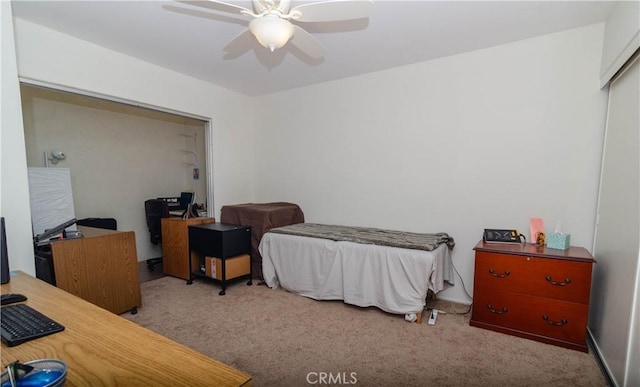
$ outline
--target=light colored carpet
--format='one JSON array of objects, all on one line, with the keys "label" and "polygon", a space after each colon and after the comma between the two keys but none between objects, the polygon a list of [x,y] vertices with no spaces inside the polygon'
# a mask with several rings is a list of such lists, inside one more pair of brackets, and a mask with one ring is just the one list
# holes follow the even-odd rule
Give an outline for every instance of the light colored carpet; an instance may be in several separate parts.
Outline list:
[{"label": "light colored carpet", "polygon": [[[244,281],[229,285],[225,296],[218,296],[219,285],[198,279],[191,285],[172,277],[164,277],[141,284],[143,304],[136,315],[121,315],[128,319],[251,375],[255,386],[307,386],[311,384],[324,385],[331,381],[333,385],[355,384],[365,386],[607,386],[605,381],[592,355],[468,326],[470,315],[440,314],[434,326],[427,325],[426,316],[422,325],[404,321],[403,316],[388,314],[376,308],[359,308],[336,301],[317,301],[261,285],[247,286]],[[467,306],[436,300],[434,307],[451,312],[463,312]]]}]

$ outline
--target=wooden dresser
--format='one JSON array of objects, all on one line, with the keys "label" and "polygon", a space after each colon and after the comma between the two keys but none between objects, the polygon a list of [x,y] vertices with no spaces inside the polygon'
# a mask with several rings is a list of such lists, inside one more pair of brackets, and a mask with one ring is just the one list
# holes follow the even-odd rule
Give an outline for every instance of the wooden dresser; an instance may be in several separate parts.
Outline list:
[{"label": "wooden dresser", "polygon": [[581,247],[571,247],[566,250],[551,249],[530,244],[487,243],[480,241],[475,247],[474,304],[470,325],[581,351],[588,352],[586,341],[586,333],[592,271],[592,265],[596,262],[588,251]]}]

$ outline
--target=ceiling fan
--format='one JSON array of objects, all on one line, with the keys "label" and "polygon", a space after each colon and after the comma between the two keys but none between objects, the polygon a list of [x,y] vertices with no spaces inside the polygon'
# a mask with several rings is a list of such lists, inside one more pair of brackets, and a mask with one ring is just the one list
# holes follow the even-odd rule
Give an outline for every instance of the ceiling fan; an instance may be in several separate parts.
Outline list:
[{"label": "ceiling fan", "polygon": [[273,52],[290,42],[310,57],[317,58],[324,56],[324,49],[321,43],[309,33],[293,22],[329,22],[356,19],[368,17],[373,12],[373,0],[329,0],[311,3],[307,2],[291,8],[291,0],[252,0],[252,10],[244,7],[216,0],[197,1],[187,0],[175,0],[179,2],[223,12],[239,14],[252,17],[248,29],[233,40],[240,38],[246,31],[250,31],[261,45]]}]

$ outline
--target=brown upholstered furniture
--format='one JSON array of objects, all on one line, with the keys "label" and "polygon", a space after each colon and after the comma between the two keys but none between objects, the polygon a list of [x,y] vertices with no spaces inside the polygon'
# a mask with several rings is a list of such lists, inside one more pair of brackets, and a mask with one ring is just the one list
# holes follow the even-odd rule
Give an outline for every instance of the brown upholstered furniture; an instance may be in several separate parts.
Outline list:
[{"label": "brown upholstered furniture", "polygon": [[251,260],[253,279],[263,280],[262,263],[262,258],[258,250],[258,247],[263,235],[272,228],[284,226],[304,222],[304,214],[300,207],[296,204],[284,202],[275,202],[271,203],[251,203],[223,206],[221,209],[221,223],[251,226]]}]

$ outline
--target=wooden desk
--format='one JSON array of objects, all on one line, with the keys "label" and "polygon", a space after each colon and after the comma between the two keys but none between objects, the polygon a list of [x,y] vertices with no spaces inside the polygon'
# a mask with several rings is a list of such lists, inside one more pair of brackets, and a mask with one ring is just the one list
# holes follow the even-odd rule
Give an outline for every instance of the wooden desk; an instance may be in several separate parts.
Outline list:
[{"label": "wooden desk", "polygon": [[2,367],[16,360],[24,362],[45,358],[56,358],[64,361],[68,366],[66,386],[113,386],[117,385],[138,386],[253,386],[251,377],[226,365],[107,311],[24,273],[13,272],[9,283],[1,286],[1,293],[21,293],[28,297],[27,304],[66,327],[64,331],[8,348],[3,342],[1,350]]},{"label": "wooden desk", "polygon": [[125,232],[94,228],[83,226],[78,226],[78,230],[82,231],[84,238],[62,240],[50,243],[57,287],[114,313],[119,314],[141,307],[141,298],[138,271],[137,255],[134,231]]},{"label": "wooden desk", "polygon": [[162,234],[162,247],[163,261],[162,266],[164,274],[190,281],[191,279],[189,268],[190,257],[188,227],[189,225],[193,225],[215,223],[215,218],[190,218],[186,219],[180,218],[162,218],[161,222]]}]

